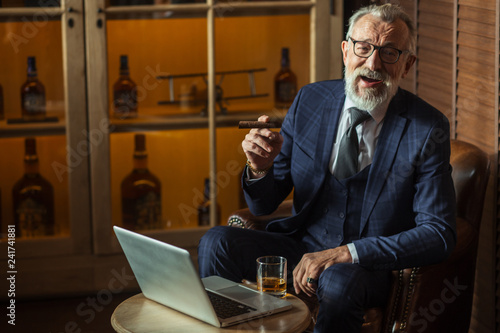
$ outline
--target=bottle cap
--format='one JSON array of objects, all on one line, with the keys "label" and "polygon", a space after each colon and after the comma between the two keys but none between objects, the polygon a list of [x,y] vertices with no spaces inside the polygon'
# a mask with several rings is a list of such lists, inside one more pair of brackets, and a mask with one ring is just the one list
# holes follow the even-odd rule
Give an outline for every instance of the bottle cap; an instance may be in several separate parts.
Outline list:
[{"label": "bottle cap", "polygon": [[38,160],[36,150],[36,142],[35,138],[31,138],[31,137],[25,139],[25,161],[34,161]]},{"label": "bottle cap", "polygon": [[121,55],[120,58],[120,70],[128,70],[128,56],[126,55]]},{"label": "bottle cap", "polygon": [[146,150],[145,135],[143,134],[135,134],[135,148],[134,157],[138,158],[141,157],[143,158],[147,156]]},{"label": "bottle cap", "polygon": [[285,47],[282,48],[282,52],[281,63],[282,67],[289,67],[290,63],[289,62],[289,48]]},{"label": "bottle cap", "polygon": [[31,73],[36,73],[37,69],[36,68],[36,58],[33,56],[29,56],[28,59],[28,74]]}]

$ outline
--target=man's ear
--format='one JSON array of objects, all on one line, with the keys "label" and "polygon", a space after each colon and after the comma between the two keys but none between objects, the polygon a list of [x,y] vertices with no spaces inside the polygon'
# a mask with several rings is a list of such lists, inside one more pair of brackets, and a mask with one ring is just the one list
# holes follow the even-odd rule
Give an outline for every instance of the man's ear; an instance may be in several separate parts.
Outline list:
[{"label": "man's ear", "polygon": [[344,65],[346,65],[347,51],[348,53],[349,46],[349,42],[344,40],[343,42],[342,40],[341,47],[343,55],[343,59]]},{"label": "man's ear", "polygon": [[402,78],[404,79],[407,75],[409,71],[415,62],[416,60],[416,56],[414,55],[409,55],[406,61],[405,66],[404,73],[403,71]]}]

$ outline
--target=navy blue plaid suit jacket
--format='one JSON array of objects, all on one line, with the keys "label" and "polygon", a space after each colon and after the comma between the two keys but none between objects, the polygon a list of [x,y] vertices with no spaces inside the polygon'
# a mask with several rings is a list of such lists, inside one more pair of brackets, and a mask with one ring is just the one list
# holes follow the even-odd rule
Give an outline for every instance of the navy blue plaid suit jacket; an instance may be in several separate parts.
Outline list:
[{"label": "navy blue plaid suit jacket", "polygon": [[[449,161],[450,155],[450,132],[448,119],[437,110],[416,96],[400,88],[389,106],[378,141],[367,184],[361,216],[361,229],[358,240],[354,241],[359,257],[359,264],[369,269],[398,269],[435,263],[445,259],[452,251],[456,242],[455,219],[455,196]],[[329,161],[345,97],[343,80],[332,80],[310,84],[301,89],[286,116],[281,129],[284,140],[281,152],[275,160],[272,170],[261,181],[243,185],[249,209],[256,215],[267,215],[274,211],[294,188],[293,207],[293,216],[269,223],[267,230],[291,235],[306,225],[311,207],[327,174]]]}]

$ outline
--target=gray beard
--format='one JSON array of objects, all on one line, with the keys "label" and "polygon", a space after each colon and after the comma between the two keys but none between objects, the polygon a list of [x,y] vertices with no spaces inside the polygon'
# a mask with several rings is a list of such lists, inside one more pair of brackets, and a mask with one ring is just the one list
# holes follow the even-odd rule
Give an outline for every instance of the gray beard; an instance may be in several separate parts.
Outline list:
[{"label": "gray beard", "polygon": [[[392,99],[396,93],[399,85],[399,79],[394,80],[390,78],[388,74],[372,71],[363,67],[355,69],[352,73],[347,73],[347,69],[344,69],[345,85],[345,93],[358,109],[368,111],[373,110]],[[384,86],[380,88],[364,88],[362,97],[358,92],[358,88],[356,84],[356,79],[361,76],[365,76],[370,78],[382,80]]]}]

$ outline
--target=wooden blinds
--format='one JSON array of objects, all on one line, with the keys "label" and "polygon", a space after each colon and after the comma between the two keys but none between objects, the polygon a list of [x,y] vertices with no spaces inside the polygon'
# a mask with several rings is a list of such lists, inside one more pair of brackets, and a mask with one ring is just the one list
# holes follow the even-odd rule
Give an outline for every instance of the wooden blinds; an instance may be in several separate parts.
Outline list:
[{"label": "wooden blinds", "polygon": [[[456,138],[470,142],[481,148],[494,158],[492,165],[497,165],[498,153],[498,81],[498,38],[497,13],[498,0],[458,0],[457,8],[456,33]],[[476,281],[474,300],[475,304],[471,324],[474,332],[482,332],[493,331],[493,325],[489,319],[496,317],[496,329],[497,333],[500,320],[498,309],[500,302],[498,296],[494,297],[493,289],[500,290],[498,280],[495,282],[494,275],[500,276],[498,265],[500,257],[496,259],[497,267],[495,271],[495,260],[493,254],[500,244],[500,240],[495,240],[494,233],[498,225],[495,218],[498,207],[497,198],[498,194],[493,185],[498,183],[498,166],[496,166],[488,190],[484,209],[477,260]],[[496,315],[493,302],[496,302]]]},{"label": "wooden blinds", "polygon": [[496,138],[498,129],[493,126],[485,127],[484,124],[494,124],[496,117],[495,107],[496,103],[495,99],[495,67],[498,71],[495,59],[495,44],[496,0],[459,0],[458,5],[457,50],[457,97],[456,101],[457,125],[457,138],[472,142],[489,152],[495,151],[497,145]]},{"label": "wooden blinds", "polygon": [[412,91],[444,113],[450,120],[452,137],[476,145],[490,155],[492,160],[492,174],[487,192],[480,235],[477,264],[474,303],[470,332],[474,333],[500,331],[500,203],[498,199],[500,191],[498,166],[499,144],[499,34],[500,0],[401,0],[385,2],[399,3],[417,22],[418,39],[417,48],[417,61],[414,73],[405,80],[401,87]]},{"label": "wooden blinds", "polygon": [[453,0],[444,0],[440,1],[432,0],[420,0],[418,3],[418,33],[417,94],[422,98],[437,108],[447,116],[453,122],[452,109],[453,50]]}]

